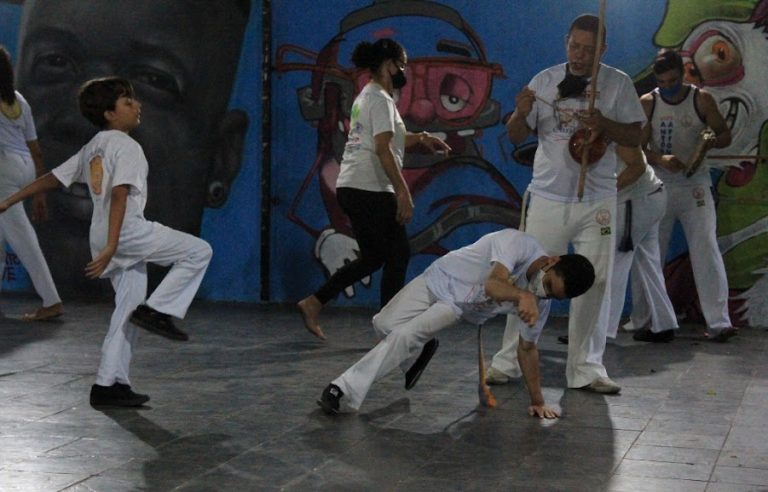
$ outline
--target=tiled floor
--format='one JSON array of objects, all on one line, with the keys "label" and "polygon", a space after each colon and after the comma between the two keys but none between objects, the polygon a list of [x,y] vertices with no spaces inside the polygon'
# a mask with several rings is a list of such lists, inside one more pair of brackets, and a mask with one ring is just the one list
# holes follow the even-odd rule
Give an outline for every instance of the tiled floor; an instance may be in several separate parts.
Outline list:
[{"label": "tiled floor", "polygon": [[[621,396],[607,397],[564,388],[565,346],[556,343],[556,336],[566,333],[564,319],[552,320],[541,339],[542,373],[546,399],[560,406],[565,416],[557,421],[540,421],[526,416],[527,394],[519,381],[493,389],[500,406],[491,410],[477,408],[476,330],[469,325],[443,331],[438,352],[414,391],[404,392],[401,374],[394,374],[374,386],[360,413],[329,418],[314,403],[325,385],[374,345],[368,310],[328,309],[323,319],[329,342],[319,343],[302,329],[298,315],[285,307],[196,303],[182,326],[193,335],[188,343],[176,343],[142,332],[133,367],[133,388],[151,395],[150,406],[137,410],[94,411],[87,402],[111,305],[68,302],[66,316],[55,322],[31,324],[18,321],[20,314],[36,305],[33,298],[3,295],[0,304],[5,317],[0,319],[0,491],[162,491],[359,490],[436,491],[464,490],[661,491],[768,491],[768,332],[763,329],[746,329],[729,344],[719,345],[698,341],[695,326],[686,326],[675,342],[659,346],[634,342],[626,332],[607,348],[606,364],[612,377],[624,387]],[[501,319],[483,330],[488,358],[501,343]]]}]

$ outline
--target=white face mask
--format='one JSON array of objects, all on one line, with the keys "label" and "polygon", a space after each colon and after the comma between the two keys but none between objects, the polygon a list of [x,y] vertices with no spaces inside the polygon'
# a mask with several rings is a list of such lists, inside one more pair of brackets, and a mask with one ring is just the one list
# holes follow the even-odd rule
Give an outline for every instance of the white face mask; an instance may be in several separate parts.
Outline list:
[{"label": "white face mask", "polygon": [[542,299],[550,298],[544,286],[543,280],[546,273],[545,269],[540,269],[535,273],[533,278],[530,281],[528,285],[528,290],[536,296]]}]

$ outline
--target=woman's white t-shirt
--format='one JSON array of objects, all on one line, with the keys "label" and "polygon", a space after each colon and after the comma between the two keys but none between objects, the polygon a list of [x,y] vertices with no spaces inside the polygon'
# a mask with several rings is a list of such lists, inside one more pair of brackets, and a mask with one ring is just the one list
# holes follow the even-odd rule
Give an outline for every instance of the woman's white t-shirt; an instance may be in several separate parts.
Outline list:
[{"label": "woman's white t-shirt", "polygon": [[15,95],[21,111],[21,115],[15,119],[11,119],[0,112],[0,150],[4,150],[25,156],[30,156],[30,152],[26,142],[37,140],[37,136],[32,113],[30,106],[20,93],[16,90]]},{"label": "woman's white t-shirt", "polygon": [[349,134],[342,159],[340,172],[336,184],[337,188],[345,187],[377,192],[394,192],[394,187],[387,176],[375,151],[375,136],[387,132],[393,133],[391,147],[397,166],[402,169],[405,146],[406,128],[390,94],[378,84],[372,82],[367,84],[356,98],[351,109]]}]

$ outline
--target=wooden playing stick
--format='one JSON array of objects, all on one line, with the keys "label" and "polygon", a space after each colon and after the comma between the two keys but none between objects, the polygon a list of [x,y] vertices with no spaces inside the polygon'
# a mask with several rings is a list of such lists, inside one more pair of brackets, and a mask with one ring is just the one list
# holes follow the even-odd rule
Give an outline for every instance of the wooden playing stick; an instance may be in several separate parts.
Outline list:
[{"label": "wooden playing stick", "polygon": [[478,325],[478,354],[479,376],[478,396],[481,405],[488,408],[492,408],[496,407],[497,403],[495,398],[486,382],[486,372],[484,358],[484,354],[482,342],[482,332],[483,324]]},{"label": "wooden playing stick", "polygon": [[[597,90],[597,81],[599,69],[601,53],[603,45],[603,38],[606,0],[600,0],[598,31],[597,35],[595,51],[595,58],[593,62],[591,78],[590,82],[591,90],[589,101],[589,112],[591,113],[594,109]],[[578,182],[577,195],[579,202],[583,197],[589,158],[589,149],[590,145],[586,137],[582,151],[580,171]]]}]

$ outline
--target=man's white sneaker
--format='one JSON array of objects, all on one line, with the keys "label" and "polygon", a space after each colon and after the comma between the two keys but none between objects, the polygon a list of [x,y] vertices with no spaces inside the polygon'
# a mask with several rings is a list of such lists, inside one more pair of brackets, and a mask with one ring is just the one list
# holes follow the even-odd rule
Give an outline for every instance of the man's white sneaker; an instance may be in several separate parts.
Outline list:
[{"label": "man's white sneaker", "polygon": [[487,371],[485,380],[486,384],[493,385],[500,385],[509,383],[510,377],[505,374],[499,370],[495,369],[494,367],[490,367]]},{"label": "man's white sneaker", "polygon": [[598,377],[589,384],[582,387],[580,389],[602,394],[616,394],[621,391],[621,387],[614,382],[608,377]]}]

